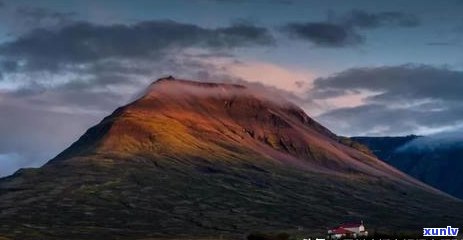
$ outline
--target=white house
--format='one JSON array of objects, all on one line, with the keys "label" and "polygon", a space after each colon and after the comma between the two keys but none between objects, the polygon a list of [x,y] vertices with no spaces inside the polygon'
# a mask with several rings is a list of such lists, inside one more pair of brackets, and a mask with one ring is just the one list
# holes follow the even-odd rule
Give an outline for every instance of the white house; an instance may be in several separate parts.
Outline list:
[{"label": "white house", "polygon": [[328,239],[352,238],[364,237],[368,236],[368,232],[367,232],[363,223],[363,221],[359,221],[361,222],[345,223],[344,223],[336,227],[332,228],[328,230]]}]

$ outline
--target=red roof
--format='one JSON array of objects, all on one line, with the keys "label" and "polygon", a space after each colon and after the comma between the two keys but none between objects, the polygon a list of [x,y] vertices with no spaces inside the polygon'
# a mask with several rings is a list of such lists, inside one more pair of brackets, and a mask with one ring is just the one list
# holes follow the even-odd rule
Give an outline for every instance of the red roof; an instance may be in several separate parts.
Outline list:
[{"label": "red roof", "polygon": [[330,230],[333,232],[331,233],[338,234],[347,234],[352,233],[352,232],[341,227],[340,227]]}]

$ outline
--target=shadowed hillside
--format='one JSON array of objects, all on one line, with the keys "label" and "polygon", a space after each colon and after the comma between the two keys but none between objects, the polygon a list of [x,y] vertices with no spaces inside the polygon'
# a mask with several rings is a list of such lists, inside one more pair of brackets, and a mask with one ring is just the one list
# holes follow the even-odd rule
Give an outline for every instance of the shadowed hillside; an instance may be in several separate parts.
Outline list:
[{"label": "shadowed hillside", "polygon": [[413,135],[402,137],[353,137],[354,140],[364,144],[371,148],[374,154],[387,163],[416,178],[434,187],[459,198],[463,198],[463,178],[460,173],[463,171],[463,144],[459,141],[451,141],[447,138],[437,139],[433,139],[433,137],[418,137]]}]

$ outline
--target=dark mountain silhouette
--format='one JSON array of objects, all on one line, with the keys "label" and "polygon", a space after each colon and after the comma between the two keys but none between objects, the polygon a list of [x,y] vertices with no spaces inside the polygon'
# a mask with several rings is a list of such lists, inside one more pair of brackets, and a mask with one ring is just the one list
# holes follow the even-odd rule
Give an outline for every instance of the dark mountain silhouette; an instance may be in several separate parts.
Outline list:
[{"label": "dark mountain silhouette", "polygon": [[309,117],[298,107],[280,98],[255,89],[239,85],[196,82],[166,78],[152,84],[143,97],[119,109],[86,132],[78,141],[39,169],[23,169],[11,176],[0,180],[0,235],[17,239],[126,239],[219,237],[240,238],[252,231],[297,231],[301,226],[309,233],[326,234],[326,227],[336,225],[347,219],[362,219],[372,229],[389,232],[413,231],[420,235],[423,226],[463,225],[463,203],[402,173],[377,159],[364,148],[348,139],[339,137]]},{"label": "dark mountain silhouette", "polygon": [[352,139],[368,146],[372,151],[376,155],[387,163],[420,180],[432,186],[456,197],[463,198],[463,177],[461,173],[463,170],[463,144],[459,141],[448,141],[447,138],[434,139],[431,137],[420,137],[412,135],[401,137],[353,137]]},{"label": "dark mountain silhouette", "polygon": [[360,137],[351,137],[351,139],[368,147],[372,153],[380,159],[387,162],[397,149],[409,142],[420,137],[416,135],[410,135],[406,136],[396,136],[374,137],[370,137],[364,136]]}]

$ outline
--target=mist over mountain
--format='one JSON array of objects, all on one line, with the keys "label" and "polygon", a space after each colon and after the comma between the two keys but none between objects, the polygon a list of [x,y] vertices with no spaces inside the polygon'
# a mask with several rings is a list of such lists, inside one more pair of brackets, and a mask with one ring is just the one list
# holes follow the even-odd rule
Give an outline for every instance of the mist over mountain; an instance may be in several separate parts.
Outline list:
[{"label": "mist over mountain", "polygon": [[449,132],[444,132],[423,137],[417,137],[406,143],[401,146],[397,151],[418,151],[422,150],[424,151],[435,150],[439,150],[451,148],[459,148],[463,147],[463,132],[460,130]]},{"label": "mist over mountain", "polygon": [[369,137],[365,136],[353,137],[350,138],[362,144],[366,145],[375,156],[382,160],[388,160],[395,151],[404,146],[408,143],[420,137],[415,135],[409,135],[407,136],[401,136],[395,137],[391,136],[389,137]]},{"label": "mist over mountain", "polygon": [[95,239],[110,238],[123,239],[146,238],[242,238],[252,231],[281,231],[304,234],[326,234],[326,228],[348,219],[364,220],[371,229],[386,232],[409,231],[420,235],[423,226],[441,226],[463,224],[463,202],[412,178],[374,157],[367,149],[349,139],[338,136],[312,119],[299,107],[274,95],[241,85],[210,83],[175,79],[170,77],[155,81],[142,97],[127,105],[119,108],[85,133],[73,144],[41,168],[20,170],[10,177],[0,179],[0,234],[17,239]]},{"label": "mist over mountain", "polygon": [[463,169],[463,139],[461,131],[446,132],[428,136],[383,137],[354,137],[352,139],[368,146],[372,151],[376,155],[387,163],[424,182],[456,197],[463,198],[463,178],[460,173]]}]

